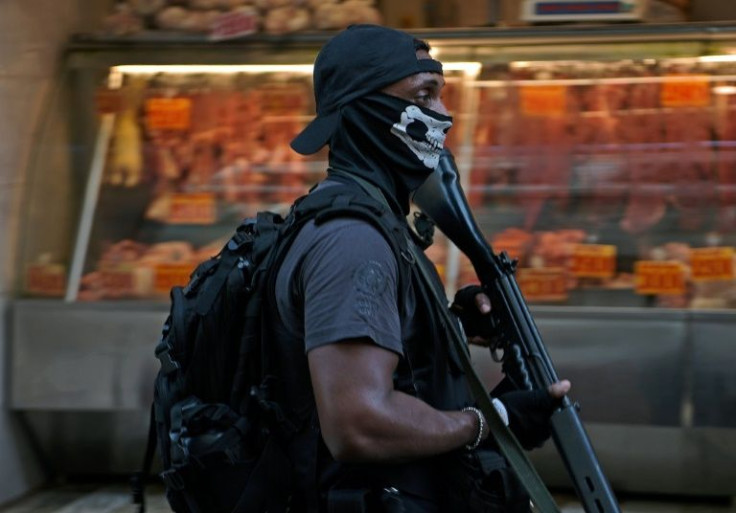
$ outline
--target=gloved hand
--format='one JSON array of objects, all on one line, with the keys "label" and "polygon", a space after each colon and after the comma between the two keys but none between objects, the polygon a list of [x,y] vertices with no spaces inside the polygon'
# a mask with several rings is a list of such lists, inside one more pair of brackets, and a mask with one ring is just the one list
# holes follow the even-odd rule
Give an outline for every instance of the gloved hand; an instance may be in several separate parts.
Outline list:
[{"label": "gloved hand", "polygon": [[482,345],[488,345],[488,342],[494,337],[494,332],[489,315],[491,308],[490,301],[483,291],[482,287],[478,285],[469,285],[462,288],[456,293],[452,304],[450,310],[458,316],[462,324],[464,332],[470,342]]},{"label": "gloved hand", "polygon": [[502,394],[498,398],[506,408],[509,420],[509,427],[515,435],[524,449],[529,450],[540,447],[551,435],[550,417],[555,408],[560,404],[561,399],[553,397],[547,390],[516,390]]}]

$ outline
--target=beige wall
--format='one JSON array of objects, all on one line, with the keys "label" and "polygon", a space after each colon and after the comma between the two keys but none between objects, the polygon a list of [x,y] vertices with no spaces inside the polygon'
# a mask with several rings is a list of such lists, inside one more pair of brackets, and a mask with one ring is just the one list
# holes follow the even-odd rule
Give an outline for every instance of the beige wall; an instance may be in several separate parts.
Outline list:
[{"label": "beige wall", "polygon": [[50,90],[64,44],[71,33],[85,31],[98,25],[100,18],[108,8],[109,0],[0,0],[0,294],[7,294],[11,286],[10,276],[13,271],[15,247],[14,223],[18,218],[20,195],[27,179],[24,172],[35,142],[33,134],[38,125],[41,109]]},{"label": "beige wall", "polygon": [[[17,241],[17,223],[21,213],[21,197],[29,179],[25,172],[31,152],[39,150],[39,143],[34,137],[45,101],[49,93],[64,45],[71,33],[91,30],[98,25],[99,20],[109,8],[110,0],[0,0],[0,384],[6,383],[7,356],[7,301],[12,291]],[[0,486],[0,504],[20,495],[32,487],[42,483],[45,478],[15,415],[6,408],[7,391],[0,389]]]}]

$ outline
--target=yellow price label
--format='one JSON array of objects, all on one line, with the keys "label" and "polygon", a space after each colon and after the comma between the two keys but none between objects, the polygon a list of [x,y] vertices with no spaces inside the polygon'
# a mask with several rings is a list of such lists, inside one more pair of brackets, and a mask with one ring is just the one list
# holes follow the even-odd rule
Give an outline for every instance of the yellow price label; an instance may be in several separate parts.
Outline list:
[{"label": "yellow price label", "polygon": [[113,114],[121,112],[123,109],[123,100],[121,91],[118,89],[108,89],[104,88],[102,89],[98,89],[95,94],[95,103],[98,114]]},{"label": "yellow price label", "polygon": [[206,225],[215,223],[217,216],[217,204],[213,193],[181,193],[172,195],[168,218],[168,222],[172,224],[189,224]]},{"label": "yellow price label", "polygon": [[521,109],[523,114],[531,116],[561,116],[567,111],[567,91],[566,86],[558,85],[523,85],[520,91]]},{"label": "yellow price label", "polygon": [[146,125],[149,130],[186,130],[190,128],[191,120],[192,101],[188,98],[148,98],[145,103],[145,113]]},{"label": "yellow price label", "polygon": [[171,263],[165,263],[157,264],[154,269],[154,283],[153,287],[155,292],[159,294],[168,294],[173,286],[184,286],[189,282],[190,276],[196,265],[189,262],[173,262]]},{"label": "yellow price label", "polygon": [[694,281],[707,281],[730,280],[734,279],[734,249],[730,247],[715,247],[711,248],[696,248],[691,250],[690,257],[690,261],[692,277]]},{"label": "yellow price label", "polygon": [[663,107],[704,107],[710,105],[710,95],[711,93],[710,82],[705,76],[669,75],[662,84],[660,90],[660,100]]},{"label": "yellow price label", "polygon": [[609,245],[583,244],[579,244],[574,247],[573,255],[571,259],[570,268],[572,274],[579,277],[610,278],[614,276],[616,271],[616,258],[617,250],[616,246]]},{"label": "yellow price label", "polygon": [[519,286],[525,298],[529,301],[563,301],[568,298],[567,281],[565,273],[562,268],[537,268],[535,269],[521,269],[519,272]]},{"label": "yellow price label", "polygon": [[128,265],[109,265],[100,269],[100,278],[106,297],[130,297],[135,295],[135,277],[133,269]]},{"label": "yellow price label", "polygon": [[35,295],[55,297],[64,295],[66,287],[66,270],[64,266],[59,264],[31,264],[26,267],[25,286],[26,292]]},{"label": "yellow price label", "polygon": [[654,294],[661,295],[677,295],[684,294],[686,290],[685,283],[685,267],[681,262],[671,261],[639,261],[635,263],[635,289],[637,294],[648,295]]}]

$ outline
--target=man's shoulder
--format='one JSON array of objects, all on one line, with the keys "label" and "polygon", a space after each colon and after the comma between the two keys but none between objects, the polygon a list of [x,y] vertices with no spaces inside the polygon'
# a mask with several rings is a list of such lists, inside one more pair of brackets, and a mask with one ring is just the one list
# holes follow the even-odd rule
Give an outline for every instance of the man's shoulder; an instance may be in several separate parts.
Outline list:
[{"label": "man's shoulder", "polygon": [[358,245],[370,245],[382,242],[389,245],[384,236],[374,223],[362,218],[349,216],[345,216],[332,218],[324,222],[318,224],[311,220],[303,229],[300,235],[301,240],[311,239],[315,242],[322,241],[346,241]]},{"label": "man's shoulder", "polygon": [[379,215],[377,208],[366,208],[367,203],[379,208],[382,206],[356,183],[350,184],[346,187],[346,183],[328,178],[316,185],[309,195],[314,195],[334,193],[344,190],[352,194],[357,192],[363,201],[356,207],[347,202],[337,207],[338,213],[331,213],[326,220],[310,221],[307,226],[310,231],[323,236],[338,235],[351,238],[362,235],[369,236],[381,235],[399,224],[393,213],[388,210]]}]

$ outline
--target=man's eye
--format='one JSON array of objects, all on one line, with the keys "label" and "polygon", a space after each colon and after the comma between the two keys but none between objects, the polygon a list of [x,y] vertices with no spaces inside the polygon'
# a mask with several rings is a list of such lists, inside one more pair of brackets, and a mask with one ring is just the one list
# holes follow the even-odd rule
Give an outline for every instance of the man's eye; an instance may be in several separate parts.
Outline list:
[{"label": "man's eye", "polygon": [[425,103],[429,102],[431,98],[429,94],[421,94],[414,97],[418,104],[419,103]]}]

